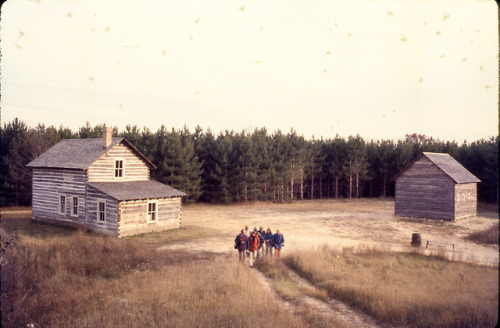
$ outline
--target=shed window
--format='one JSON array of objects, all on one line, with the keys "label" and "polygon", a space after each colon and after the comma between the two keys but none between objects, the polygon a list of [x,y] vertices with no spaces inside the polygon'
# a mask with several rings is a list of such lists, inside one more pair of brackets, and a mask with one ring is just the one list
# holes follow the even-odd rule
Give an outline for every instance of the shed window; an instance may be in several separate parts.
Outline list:
[{"label": "shed window", "polygon": [[78,216],[79,213],[78,208],[79,204],[79,200],[78,196],[73,196],[72,199],[72,216]]},{"label": "shed window", "polygon": [[147,216],[148,221],[155,222],[156,222],[157,216],[157,202],[148,202],[148,218]]},{"label": "shed window", "polygon": [[115,160],[115,172],[114,174],[115,178],[123,178],[123,160]]},{"label": "shed window", "polygon": [[61,214],[65,215],[66,213],[66,196],[64,195],[60,195],[59,202],[59,214]]},{"label": "shed window", "polygon": [[98,221],[101,222],[105,222],[106,220],[106,202],[104,201],[98,201]]}]

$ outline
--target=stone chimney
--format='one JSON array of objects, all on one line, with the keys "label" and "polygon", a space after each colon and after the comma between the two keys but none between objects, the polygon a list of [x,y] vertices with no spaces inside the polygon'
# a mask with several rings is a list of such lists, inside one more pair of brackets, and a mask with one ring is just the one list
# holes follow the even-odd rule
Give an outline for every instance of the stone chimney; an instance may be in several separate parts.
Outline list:
[{"label": "stone chimney", "polygon": [[111,143],[112,139],[112,133],[113,129],[110,127],[108,127],[104,126],[103,131],[103,139],[104,143],[103,144],[103,148],[107,148]]}]

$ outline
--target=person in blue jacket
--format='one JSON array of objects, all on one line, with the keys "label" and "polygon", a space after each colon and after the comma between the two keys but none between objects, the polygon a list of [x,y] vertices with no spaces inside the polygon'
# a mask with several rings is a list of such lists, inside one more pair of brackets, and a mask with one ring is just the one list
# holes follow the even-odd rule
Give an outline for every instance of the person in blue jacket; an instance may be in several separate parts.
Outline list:
[{"label": "person in blue jacket", "polygon": [[282,235],[278,229],[276,233],[273,237],[273,241],[275,252],[275,257],[278,258],[280,257],[280,253],[283,246],[284,248],[284,244],[285,240],[283,234]]},{"label": "person in blue jacket", "polygon": [[258,235],[260,239],[260,243],[259,247],[257,251],[257,258],[260,258],[261,254],[262,256],[264,251],[265,237],[265,233],[266,233],[262,226],[260,226],[260,229],[257,234]]},{"label": "person in blue jacket", "polygon": [[268,228],[265,234],[266,255],[270,255],[272,258],[273,254],[273,241],[274,235],[271,230],[272,229]]},{"label": "person in blue jacket", "polygon": [[244,262],[245,258],[245,254],[249,247],[249,241],[247,236],[246,235],[244,230],[242,229],[240,234],[237,235],[235,239],[235,248],[238,250],[239,254],[239,260],[243,262]]}]

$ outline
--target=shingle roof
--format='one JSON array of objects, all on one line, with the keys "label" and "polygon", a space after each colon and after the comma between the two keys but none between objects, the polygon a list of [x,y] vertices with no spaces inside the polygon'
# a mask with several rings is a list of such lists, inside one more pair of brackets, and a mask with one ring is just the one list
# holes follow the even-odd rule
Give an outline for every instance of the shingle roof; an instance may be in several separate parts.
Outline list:
[{"label": "shingle roof", "polygon": [[164,198],[188,196],[187,194],[157,181],[151,180],[145,181],[134,181],[112,182],[90,182],[87,184],[93,187],[119,201],[130,200]]},{"label": "shingle roof", "polygon": [[445,173],[453,179],[457,183],[477,183],[481,181],[464,167],[461,164],[448,154],[444,153],[437,153],[425,152],[421,155],[426,157]]},{"label": "shingle roof", "polygon": [[27,167],[63,168],[70,169],[86,169],[94,162],[119,143],[124,143],[151,168],[156,168],[153,164],[129,142],[123,138],[112,138],[111,144],[107,148],[103,148],[103,138],[90,138],[88,139],[66,139],[62,140],[28,164]]},{"label": "shingle roof", "polygon": [[424,152],[413,161],[404,169],[395,176],[392,180],[394,180],[415,163],[419,159],[423,156],[430,160],[434,164],[458,184],[465,183],[477,183],[481,181],[464,167],[457,161],[447,153],[440,153]]}]

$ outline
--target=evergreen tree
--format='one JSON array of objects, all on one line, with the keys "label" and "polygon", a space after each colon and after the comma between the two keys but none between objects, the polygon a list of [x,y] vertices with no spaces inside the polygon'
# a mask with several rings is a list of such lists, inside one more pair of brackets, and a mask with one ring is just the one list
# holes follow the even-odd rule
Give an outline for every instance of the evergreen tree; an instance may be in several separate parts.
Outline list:
[{"label": "evergreen tree", "polygon": [[97,125],[93,127],[91,126],[90,122],[87,121],[85,125],[85,126],[80,127],[79,130],[78,134],[80,138],[84,139],[85,138],[101,138],[103,135],[103,130],[104,124],[100,125]]},{"label": "evergreen tree", "polygon": [[326,150],[326,156],[325,160],[328,171],[334,192],[335,198],[338,199],[339,197],[339,193],[340,183],[344,177],[344,163],[346,162],[347,152],[347,145],[345,140],[337,135],[335,139],[327,141],[325,148]]},{"label": "evergreen tree", "polygon": [[228,154],[230,153],[232,145],[228,142],[228,138],[224,138],[224,134],[219,134],[216,140],[210,128],[203,136],[200,149],[200,158],[202,161],[202,174],[201,178],[202,186],[202,200],[208,202],[217,203],[230,201],[229,184],[225,171],[228,167]]},{"label": "evergreen tree", "polygon": [[137,148],[141,153],[145,154],[142,150],[141,140],[142,136],[141,135],[140,128],[137,127],[137,125],[132,126],[129,124],[127,124],[125,130],[119,133],[118,136],[124,138]]},{"label": "evergreen tree", "polygon": [[[308,143],[307,142],[306,155],[304,156],[305,162],[305,174],[307,175],[309,182],[309,198],[314,200],[315,196],[315,190],[319,189],[321,193],[321,186],[320,186],[323,176],[322,177],[323,167],[323,163],[326,157],[326,153],[322,153],[323,149],[323,141],[318,141],[314,139]],[[301,191],[301,199],[303,199],[302,190]],[[314,185],[317,180],[318,184]]]},{"label": "evergreen tree", "polygon": [[259,192],[256,195],[256,199],[264,201],[272,199],[271,187],[270,170],[272,165],[271,160],[271,138],[268,136],[266,128],[256,129],[250,137],[252,146],[252,155],[255,160],[255,190]]},{"label": "evergreen tree", "polygon": [[189,202],[197,201],[201,195],[201,182],[202,164],[199,159],[195,152],[193,138],[186,126],[180,133],[181,143],[183,150],[182,154],[184,159],[184,173],[186,184],[183,190],[189,195],[185,198]]},{"label": "evergreen tree", "polygon": [[1,132],[2,138],[2,151],[0,179],[1,192],[0,197],[0,201],[3,206],[8,205],[13,205],[17,206],[29,204],[31,199],[31,187],[32,183],[30,170],[26,168],[26,164],[33,160],[28,142],[28,128],[25,123],[16,119],[4,126]]},{"label": "evergreen tree", "polygon": [[358,135],[355,137],[349,136],[347,143],[347,160],[344,165],[344,169],[349,180],[349,198],[352,198],[353,183],[354,181],[355,193],[355,197],[359,199],[360,180],[368,177],[368,166],[366,149],[366,145],[364,140]]},{"label": "evergreen tree", "polygon": [[155,139],[156,148],[154,152],[154,159],[157,164],[157,168],[154,172],[155,179],[172,187],[184,191],[189,195],[185,199],[190,202],[195,201],[200,197],[201,193],[200,177],[201,171],[201,165],[197,157],[194,152],[194,148],[189,131],[185,126],[183,131],[177,131],[173,129],[168,133],[164,125],[162,125],[155,135]]},{"label": "evergreen tree", "polygon": [[499,193],[499,137],[491,137],[489,140],[483,139],[477,141],[470,144],[464,143],[457,151],[457,159],[461,164],[482,181],[478,185],[478,198],[486,202],[493,203],[498,203]]},{"label": "evergreen tree", "polygon": [[271,156],[273,164],[271,168],[271,179],[273,191],[273,200],[276,202],[282,202],[288,200],[288,195],[284,184],[288,182],[289,174],[289,154],[286,136],[278,129],[272,136]]},{"label": "evergreen tree", "polygon": [[385,198],[388,196],[388,191],[389,183],[391,180],[398,172],[396,165],[396,151],[395,153],[396,146],[392,140],[384,140],[380,141],[372,141],[367,148],[371,174],[373,178],[373,182],[375,185],[375,191],[371,187],[370,197],[376,197],[381,196]]},{"label": "evergreen tree", "polygon": [[289,174],[290,182],[288,187],[287,185],[287,195],[288,193],[291,201],[295,198],[295,183],[298,179],[302,183],[304,168],[306,161],[307,155],[306,142],[303,136],[299,136],[293,128],[287,135],[287,147],[286,145],[287,152],[286,157],[288,161],[289,165]]}]

